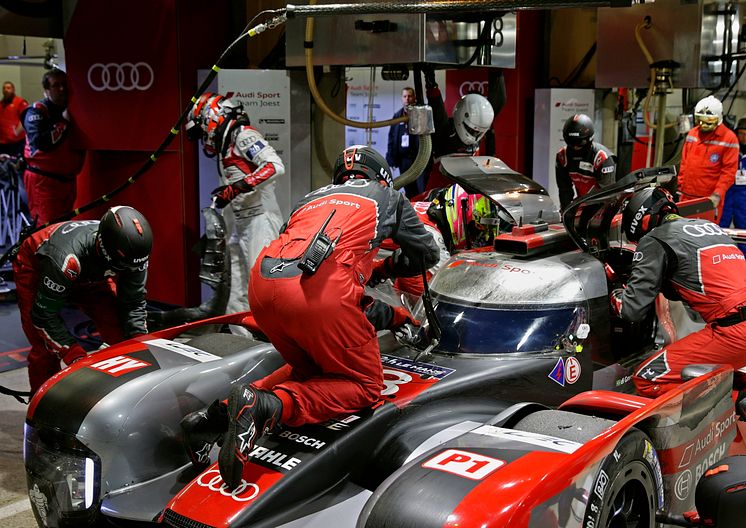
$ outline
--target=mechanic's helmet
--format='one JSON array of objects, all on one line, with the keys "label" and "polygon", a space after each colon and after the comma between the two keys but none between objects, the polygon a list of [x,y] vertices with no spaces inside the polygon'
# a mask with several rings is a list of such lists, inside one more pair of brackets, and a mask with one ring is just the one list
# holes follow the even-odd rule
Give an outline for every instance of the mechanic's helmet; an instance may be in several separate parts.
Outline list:
[{"label": "mechanic's helmet", "polygon": [[494,112],[492,107],[488,100],[483,96],[479,94],[466,94],[456,103],[453,112],[454,127],[459,138],[466,146],[478,144],[491,125],[494,117]]},{"label": "mechanic's helmet", "polygon": [[713,96],[709,96],[700,100],[695,107],[694,115],[695,119],[695,125],[698,125],[703,132],[712,132],[723,120],[723,109],[722,102]]},{"label": "mechanic's helmet", "polygon": [[568,146],[578,150],[582,149],[591,144],[595,132],[593,122],[591,118],[584,114],[577,114],[567,119],[563,127],[563,139]]},{"label": "mechanic's helmet", "polygon": [[112,268],[120,271],[142,269],[147,262],[152,248],[152,232],[148,222],[144,216],[132,207],[124,206],[117,206],[109,209],[102,217],[99,226],[97,236],[97,244],[101,254]]},{"label": "mechanic's helmet", "polygon": [[338,157],[335,163],[333,171],[333,184],[341,184],[350,179],[368,179],[380,182],[390,187],[393,187],[393,182],[391,174],[391,170],[385,158],[372,147],[360,145],[354,145],[343,150]]},{"label": "mechanic's helmet", "polygon": [[468,239],[473,247],[483,246],[491,244],[497,234],[499,223],[496,207],[487,197],[477,194],[470,194],[458,185],[453,185],[445,190],[444,198],[446,218],[451,232],[451,239],[454,247],[459,249],[465,247]]},{"label": "mechanic's helmet", "polygon": [[671,194],[665,189],[658,187],[649,187],[636,192],[628,202],[623,213],[622,226],[627,238],[631,242],[638,242],[640,238],[662,223],[666,215],[673,213],[678,213],[678,208]]},{"label": "mechanic's helmet", "polygon": [[219,94],[203,93],[193,106],[189,114],[189,120],[186,125],[187,137],[192,140],[202,139],[204,143],[204,149],[207,154],[214,154],[217,149],[217,142],[216,134],[221,125],[227,120],[244,117],[247,125],[249,120],[243,113],[241,104],[234,100],[226,98]]}]

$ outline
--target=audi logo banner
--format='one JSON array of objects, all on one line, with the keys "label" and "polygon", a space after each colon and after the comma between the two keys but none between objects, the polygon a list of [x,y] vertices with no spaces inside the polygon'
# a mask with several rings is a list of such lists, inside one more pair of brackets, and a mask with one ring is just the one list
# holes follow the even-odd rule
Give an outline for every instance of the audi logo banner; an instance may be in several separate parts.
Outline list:
[{"label": "audi logo banner", "polygon": [[70,93],[70,113],[83,139],[82,147],[92,150],[110,150],[151,151],[158,145],[180,111],[181,105],[177,66],[176,27],[174,1],[155,2],[144,0],[134,0],[123,5],[83,0],[76,9],[65,41]]}]

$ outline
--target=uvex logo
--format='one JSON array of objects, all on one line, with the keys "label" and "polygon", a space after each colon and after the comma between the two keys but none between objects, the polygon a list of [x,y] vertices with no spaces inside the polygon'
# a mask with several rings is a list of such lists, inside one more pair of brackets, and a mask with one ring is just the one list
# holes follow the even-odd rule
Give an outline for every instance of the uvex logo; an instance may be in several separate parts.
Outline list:
[{"label": "uvex logo", "polygon": [[635,232],[637,229],[638,224],[640,220],[641,220],[648,209],[642,205],[635,215],[632,221],[630,226],[632,231]]}]

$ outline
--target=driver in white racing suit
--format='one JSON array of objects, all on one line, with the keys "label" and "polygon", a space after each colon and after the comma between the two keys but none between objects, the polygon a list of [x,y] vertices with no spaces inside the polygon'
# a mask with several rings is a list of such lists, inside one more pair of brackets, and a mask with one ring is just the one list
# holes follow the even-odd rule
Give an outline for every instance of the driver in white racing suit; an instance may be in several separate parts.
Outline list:
[{"label": "driver in white racing suit", "polygon": [[195,103],[190,113],[190,120],[186,126],[190,139],[202,139],[204,153],[210,157],[217,157],[221,185],[212,191],[216,207],[224,208],[223,213],[229,235],[228,243],[231,257],[231,288],[226,313],[248,311],[248,280],[249,272],[261,250],[278,236],[282,223],[282,216],[275,194],[275,178],[283,175],[286,170],[278,154],[258,130],[251,126],[248,117],[242,110],[241,106],[219,94],[205,93]]}]

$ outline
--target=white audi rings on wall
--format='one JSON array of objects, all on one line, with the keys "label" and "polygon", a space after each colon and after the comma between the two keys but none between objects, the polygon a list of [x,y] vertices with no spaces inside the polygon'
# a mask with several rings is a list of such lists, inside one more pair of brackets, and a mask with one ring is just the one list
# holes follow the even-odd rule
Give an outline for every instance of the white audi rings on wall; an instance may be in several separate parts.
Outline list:
[{"label": "white audi rings on wall", "polygon": [[117,90],[130,91],[135,90],[144,91],[148,89],[153,85],[154,79],[154,72],[151,66],[145,62],[139,62],[135,63],[125,62],[120,64],[116,63],[95,63],[90,66],[87,73],[87,79],[90,87],[95,91],[119,91]]},{"label": "white audi rings on wall", "polygon": [[488,81],[463,81],[459,88],[459,95],[462,97],[467,94],[472,93],[477,93],[481,95],[486,96],[488,91]]}]

